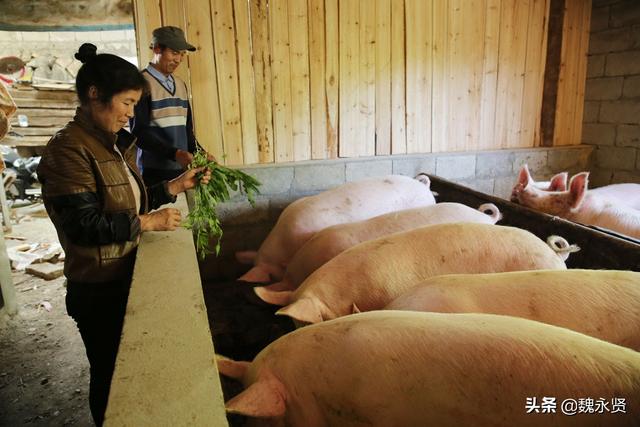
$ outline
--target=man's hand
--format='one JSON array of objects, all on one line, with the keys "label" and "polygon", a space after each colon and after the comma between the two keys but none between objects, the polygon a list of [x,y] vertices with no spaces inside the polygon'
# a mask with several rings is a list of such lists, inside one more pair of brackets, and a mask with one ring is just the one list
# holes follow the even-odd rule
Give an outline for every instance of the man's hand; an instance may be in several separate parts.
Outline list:
[{"label": "man's hand", "polygon": [[185,170],[193,160],[193,154],[190,153],[190,152],[179,149],[176,151],[175,158],[176,160]]},{"label": "man's hand", "polygon": [[167,183],[167,189],[170,194],[175,195],[187,190],[193,188],[197,185],[198,181],[197,175],[201,172],[204,172],[200,178],[200,183],[204,185],[209,183],[211,176],[211,171],[204,167],[201,167],[188,170],[176,178]]},{"label": "man's hand", "polygon": [[141,231],[173,231],[180,225],[181,215],[179,210],[172,208],[166,208],[147,214],[139,215],[139,218],[141,227]]}]

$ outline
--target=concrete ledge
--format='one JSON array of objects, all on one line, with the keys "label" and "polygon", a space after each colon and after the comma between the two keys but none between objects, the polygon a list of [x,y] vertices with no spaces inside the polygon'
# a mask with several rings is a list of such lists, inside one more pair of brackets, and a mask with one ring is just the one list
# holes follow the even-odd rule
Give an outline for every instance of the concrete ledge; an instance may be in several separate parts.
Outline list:
[{"label": "concrete ledge", "polygon": [[[227,426],[223,395],[218,374],[192,235],[190,230],[182,228],[172,232],[145,232],[141,238],[126,312],[125,321],[105,418],[105,426]],[[170,206],[180,209],[184,218],[188,213],[185,194],[180,194],[177,203]]]}]

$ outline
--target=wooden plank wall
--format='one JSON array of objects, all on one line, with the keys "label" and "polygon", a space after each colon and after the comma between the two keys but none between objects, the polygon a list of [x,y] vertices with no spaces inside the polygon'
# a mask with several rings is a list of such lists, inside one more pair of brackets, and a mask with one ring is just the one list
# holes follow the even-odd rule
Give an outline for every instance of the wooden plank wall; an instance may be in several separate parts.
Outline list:
[{"label": "wooden plank wall", "polygon": [[[540,146],[540,120],[550,0],[134,0],[140,57],[157,22],[185,27],[189,41],[198,47],[181,71],[191,86],[196,133],[200,142],[219,159],[233,165],[397,154],[516,148]],[[563,76],[572,80],[558,101],[563,129],[557,145],[579,144],[584,88],[584,81],[590,2],[570,0],[574,13],[567,13],[566,55]]]}]

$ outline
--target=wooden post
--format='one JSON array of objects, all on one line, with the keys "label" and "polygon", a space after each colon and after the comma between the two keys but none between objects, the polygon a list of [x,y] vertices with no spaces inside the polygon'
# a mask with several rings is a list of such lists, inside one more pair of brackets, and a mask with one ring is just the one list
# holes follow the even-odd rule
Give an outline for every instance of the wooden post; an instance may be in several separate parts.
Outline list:
[{"label": "wooden post", "polygon": [[0,286],[3,300],[5,305],[4,308],[9,315],[15,315],[17,312],[17,305],[15,289],[12,278],[10,264],[3,232],[0,226]]}]

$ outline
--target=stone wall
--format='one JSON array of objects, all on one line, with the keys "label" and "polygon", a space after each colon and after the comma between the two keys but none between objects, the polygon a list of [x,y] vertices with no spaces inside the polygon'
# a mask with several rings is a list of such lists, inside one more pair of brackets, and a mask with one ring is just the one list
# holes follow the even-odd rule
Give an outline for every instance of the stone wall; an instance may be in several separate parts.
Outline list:
[{"label": "stone wall", "polygon": [[[110,53],[118,55],[137,65],[137,55],[134,29],[127,30],[101,31],[39,31],[35,32],[19,31],[0,31],[0,58],[8,56],[16,56],[27,62],[32,61],[33,66],[45,67],[49,65],[52,70],[48,71],[49,78],[60,79],[64,77],[68,80],[73,81],[81,63],[74,59],[73,55],[82,43],[89,42],[97,45],[99,53]],[[41,70],[36,72],[35,76],[48,75]]]},{"label": "stone wall", "polygon": [[257,249],[277,220],[283,209],[293,201],[303,196],[315,194],[350,181],[372,176],[399,174],[413,177],[421,172],[436,175],[482,192],[504,198],[509,197],[520,167],[527,163],[536,181],[547,179],[559,171],[564,170],[574,173],[587,169],[593,147],[583,146],[552,148],[537,148],[512,150],[412,155],[379,156],[370,158],[329,160],[247,166],[241,169],[255,177],[262,183],[261,194],[257,199],[255,207],[251,207],[244,197],[238,194],[230,202],[219,205],[218,212],[224,231],[220,257],[209,257],[201,266],[203,280],[236,279],[244,268],[234,260],[234,253],[239,250]]},{"label": "stone wall", "polygon": [[591,183],[596,186],[619,182],[640,182],[640,2],[636,0],[593,0],[593,4],[585,99],[583,143],[595,145],[594,162],[592,169]]}]

